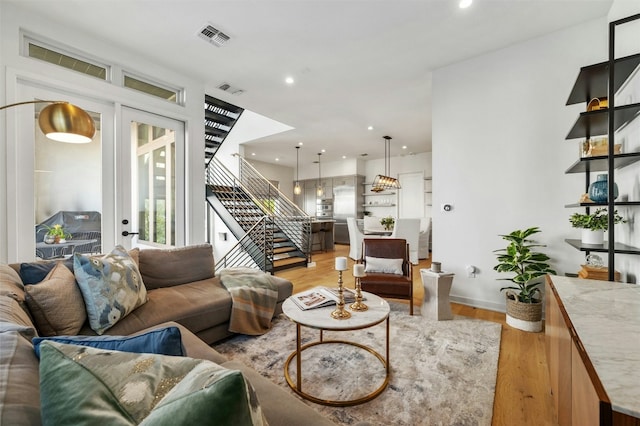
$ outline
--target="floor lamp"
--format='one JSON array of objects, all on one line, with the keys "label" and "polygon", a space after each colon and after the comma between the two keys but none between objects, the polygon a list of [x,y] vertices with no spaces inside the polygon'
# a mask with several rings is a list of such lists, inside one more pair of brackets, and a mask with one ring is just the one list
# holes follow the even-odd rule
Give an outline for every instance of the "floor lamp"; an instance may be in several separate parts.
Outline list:
[{"label": "floor lamp", "polygon": [[46,103],[50,103],[39,113],[39,126],[47,138],[61,142],[72,143],[90,143],[95,133],[95,128],[94,121],[88,113],[79,107],[64,101],[35,100],[37,101],[28,101],[11,104],[0,107],[0,110],[27,104]]}]

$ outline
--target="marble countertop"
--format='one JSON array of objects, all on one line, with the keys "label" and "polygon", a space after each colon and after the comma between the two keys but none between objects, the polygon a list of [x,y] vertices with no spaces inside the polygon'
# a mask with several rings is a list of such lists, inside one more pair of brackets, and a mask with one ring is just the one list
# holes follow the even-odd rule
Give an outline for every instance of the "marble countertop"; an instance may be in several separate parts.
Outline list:
[{"label": "marble countertop", "polygon": [[611,402],[613,410],[640,418],[640,342],[640,285],[618,283],[556,276],[552,276],[552,281],[575,331],[583,345]]}]

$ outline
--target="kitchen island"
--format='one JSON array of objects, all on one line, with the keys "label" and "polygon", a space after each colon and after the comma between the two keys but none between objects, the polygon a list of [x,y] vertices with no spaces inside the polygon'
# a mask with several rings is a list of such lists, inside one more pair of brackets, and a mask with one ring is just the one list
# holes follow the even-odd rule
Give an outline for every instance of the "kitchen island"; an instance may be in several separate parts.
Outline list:
[{"label": "kitchen island", "polygon": [[[334,225],[336,220],[331,219],[315,218],[311,220],[312,228],[312,232],[315,230],[320,230],[318,237],[312,233],[311,238],[312,251],[320,251],[321,246],[325,251],[334,250]],[[320,242],[315,238],[321,238]]]},{"label": "kitchen island", "polygon": [[545,326],[547,358],[549,365],[551,386],[559,425],[640,425],[640,323],[640,286],[636,285],[556,276],[547,276]]}]

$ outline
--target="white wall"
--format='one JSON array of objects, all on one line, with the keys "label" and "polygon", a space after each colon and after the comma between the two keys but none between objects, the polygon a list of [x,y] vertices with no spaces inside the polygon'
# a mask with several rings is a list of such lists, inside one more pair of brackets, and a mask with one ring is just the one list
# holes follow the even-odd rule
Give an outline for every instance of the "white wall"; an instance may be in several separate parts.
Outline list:
[{"label": "white wall", "polygon": [[294,172],[295,168],[294,168],[268,163],[252,160],[249,157],[248,163],[252,165],[261,175],[270,181],[278,183],[277,188],[291,200],[293,200],[293,188]]},{"label": "white wall", "polygon": [[[564,238],[578,238],[578,231],[571,228],[568,221],[571,211],[563,206],[577,201],[584,188],[584,175],[565,175],[564,171],[577,159],[578,141],[565,141],[565,137],[584,105],[564,106],[580,67],[605,60],[607,53],[607,25],[605,19],[600,19],[437,70],[433,77],[433,204],[450,203],[455,207],[448,213],[433,210],[433,260],[442,262],[443,268],[456,274],[451,294],[455,301],[496,310],[504,310],[504,295],[498,291],[505,282],[497,281],[499,275],[492,269],[496,262],[493,251],[506,245],[498,235],[536,225],[543,229],[537,240],[549,246],[544,250],[553,258],[552,265],[558,273],[577,272],[584,259],[582,254],[565,243]],[[466,278],[465,267],[468,263],[480,269],[476,278]]]}]

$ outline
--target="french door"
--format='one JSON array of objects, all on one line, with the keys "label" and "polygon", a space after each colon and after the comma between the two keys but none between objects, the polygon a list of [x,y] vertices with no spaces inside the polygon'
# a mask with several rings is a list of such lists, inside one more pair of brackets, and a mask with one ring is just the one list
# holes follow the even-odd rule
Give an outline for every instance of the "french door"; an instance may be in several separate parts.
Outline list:
[{"label": "french door", "polygon": [[90,252],[105,252],[120,243],[128,248],[140,245],[159,246],[185,245],[184,195],[184,126],[182,122],[105,102],[94,101],[66,93],[20,83],[17,92],[20,101],[37,100],[64,100],[81,107],[92,116],[96,125],[96,134],[90,144],[69,144],[46,139],[36,123],[41,104],[14,107],[7,116],[7,123],[15,123],[15,137],[9,137],[7,143],[7,259],[11,262],[63,254],[68,255],[72,250],[41,250],[43,235],[37,230],[63,221],[68,230],[92,242],[81,247]]}]

